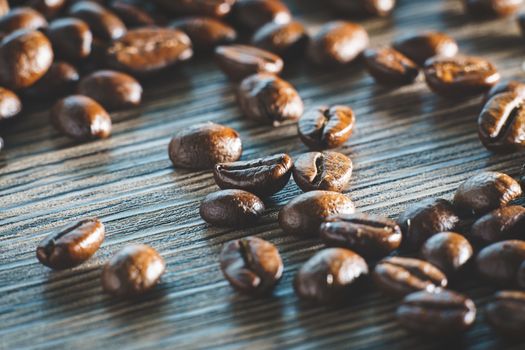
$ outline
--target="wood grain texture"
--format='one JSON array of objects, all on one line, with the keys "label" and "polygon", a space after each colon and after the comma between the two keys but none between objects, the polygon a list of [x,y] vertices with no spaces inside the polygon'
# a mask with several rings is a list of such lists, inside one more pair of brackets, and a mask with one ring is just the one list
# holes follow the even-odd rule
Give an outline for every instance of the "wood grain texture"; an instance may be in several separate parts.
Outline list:
[{"label": "wood grain texture", "polygon": [[[209,171],[192,172],[173,169],[167,155],[167,145],[173,132],[197,122],[213,121],[236,128],[242,136],[245,150],[243,160],[284,151],[296,156],[305,151],[293,125],[271,128],[244,119],[237,108],[232,87],[213,63],[200,59],[171,73],[162,80],[147,82],[145,103],[138,109],[113,114],[114,134],[107,140],[76,145],[49,126],[46,108],[32,107],[20,123],[0,131],[8,147],[0,157],[0,349],[43,348],[106,349],[187,348],[264,349],[275,348],[432,349],[454,348],[479,349],[525,348],[525,343],[507,343],[496,336],[484,322],[483,308],[493,291],[480,283],[465,279],[455,287],[475,299],[480,312],[474,328],[462,339],[447,344],[440,340],[424,340],[399,328],[394,317],[396,302],[372,291],[338,308],[315,307],[301,304],[293,293],[291,283],[298,267],[322,246],[319,241],[286,236],[276,224],[278,209],[301,192],[293,182],[267,201],[268,210],[257,227],[241,230],[218,229],[207,226],[198,215],[199,200],[217,188]],[[284,76],[297,87],[308,109],[320,104],[349,104],[357,114],[357,132],[341,150],[353,159],[355,170],[349,195],[360,210],[394,218],[412,202],[431,196],[450,198],[459,183],[481,170],[499,170],[516,176],[525,160],[525,154],[494,155],[484,149],[477,138],[476,120],[480,107],[480,98],[453,101],[440,99],[428,91],[423,81],[396,90],[376,86],[359,64],[337,71],[312,70],[304,61],[290,64]],[[373,45],[386,44],[402,33],[441,29],[456,37],[463,53],[486,56],[495,62],[504,78],[525,78],[521,68],[525,47],[514,18],[477,22],[464,15],[459,1],[431,0],[403,0],[392,18],[359,20],[369,31]],[[218,252],[225,241],[253,234],[277,244],[285,263],[285,275],[271,298],[256,299],[236,294],[221,275],[218,264]],[[103,293],[99,281],[102,265],[120,247],[137,242],[153,245],[165,258],[168,266],[161,285],[141,301],[129,302],[112,299]],[[52,272],[37,262],[34,251],[39,241],[53,228],[86,216],[99,216],[107,226],[107,239],[97,254],[85,264],[71,271]],[[318,1],[296,0],[288,2],[293,11],[312,30],[335,16]]]}]

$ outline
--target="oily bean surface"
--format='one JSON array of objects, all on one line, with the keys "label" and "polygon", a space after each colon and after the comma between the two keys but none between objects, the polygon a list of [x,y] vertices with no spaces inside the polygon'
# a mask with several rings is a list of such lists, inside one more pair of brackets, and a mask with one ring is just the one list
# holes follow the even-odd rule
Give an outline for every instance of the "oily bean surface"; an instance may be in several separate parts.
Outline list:
[{"label": "oily bean surface", "polygon": [[47,25],[47,21],[42,15],[42,14],[29,7],[16,7],[0,18],[0,32],[8,34],[20,29],[35,30],[46,27]]},{"label": "oily bean surface", "polygon": [[92,1],[81,1],[74,4],[70,7],[68,14],[72,17],[78,18],[84,21],[88,24],[93,35],[105,41],[115,40],[121,37],[125,34],[127,29],[124,23],[112,12],[106,8]]},{"label": "oily bean surface", "polygon": [[514,338],[524,338],[525,336],[523,331],[525,328],[525,292],[521,291],[500,291],[495,294],[493,298],[486,307],[486,317],[490,326],[496,330],[500,334]]},{"label": "oily bean surface", "polygon": [[61,58],[77,61],[86,58],[90,55],[92,50],[93,36],[91,31],[87,23],[79,19],[73,18],[61,18],[51,22],[45,32],[51,42],[56,55]]},{"label": "oily bean surface", "polygon": [[6,88],[0,87],[0,123],[12,120],[15,117],[21,112],[22,108],[22,104],[18,96],[12,91]]},{"label": "oily bean surface", "polygon": [[523,0],[463,0],[466,10],[470,14],[481,17],[503,17],[512,15],[518,12],[523,4]]},{"label": "oily bean surface", "polygon": [[421,257],[435,266],[449,276],[451,276],[461,270],[469,262],[473,255],[473,248],[467,239],[463,236],[457,233],[451,232],[442,232],[430,237],[423,245],[421,249]]},{"label": "oily bean surface", "polygon": [[252,39],[252,44],[260,48],[274,53],[287,59],[299,57],[303,55],[309,39],[308,34],[304,25],[296,21],[282,24],[272,22],[265,25],[255,32]]},{"label": "oily bean surface", "polygon": [[481,250],[476,258],[476,263],[479,274],[488,282],[496,286],[514,286],[517,282],[516,280],[518,271],[521,265],[525,260],[525,241],[517,240],[507,240],[491,244]]},{"label": "oily bean surface", "polygon": [[36,99],[46,99],[51,98],[53,99],[62,97],[70,94],[74,92],[79,80],[79,73],[74,66],[64,61],[55,61],[44,76],[34,84],[24,91],[24,95]]},{"label": "oily bean surface", "polygon": [[373,78],[380,84],[393,85],[403,85],[413,83],[419,74],[419,68],[417,64],[407,57],[398,51],[392,48],[381,48],[377,49],[367,49],[364,53],[364,60],[368,71]]},{"label": "oily bean surface", "polygon": [[234,28],[216,19],[207,17],[185,17],[177,20],[171,23],[171,27],[178,29],[187,34],[192,42],[193,48],[197,51],[209,51],[216,47],[216,46],[230,44],[234,42],[237,38],[237,34]]},{"label": "oily bean surface", "polygon": [[282,70],[284,65],[283,60],[278,56],[268,51],[254,47],[245,45],[232,45],[228,46],[220,46],[215,49],[215,59],[220,69],[225,73],[227,77],[233,81],[240,81],[247,77],[257,73],[279,74]]},{"label": "oily bean surface", "polygon": [[291,21],[292,16],[289,10],[285,4],[278,0],[244,0],[242,1],[236,1],[234,8],[234,19],[238,24],[251,30],[255,30],[268,23],[272,23],[283,24]]},{"label": "oily bean surface", "polygon": [[416,63],[422,65],[430,58],[435,56],[446,57],[453,57],[458,53],[459,49],[457,43],[452,37],[440,32],[423,32],[425,33],[413,34],[409,34],[396,39],[393,43],[393,48],[400,52],[407,57]]},{"label": "oily bean surface", "polygon": [[484,101],[484,105],[493,97],[499,94],[507,92],[513,92],[517,95],[524,99],[525,99],[525,83],[517,80],[504,80],[506,81],[501,81],[495,85],[489,90],[485,96]]},{"label": "oily bean surface", "polygon": [[486,245],[504,240],[513,239],[520,239],[525,240],[525,208],[521,206],[509,206],[496,209],[478,219],[473,225],[469,236],[473,241],[482,245]]},{"label": "oily bean surface", "polygon": [[395,0],[355,0],[351,1],[343,0],[329,0],[329,4],[337,11],[342,11],[343,13],[355,16],[365,14],[374,16],[378,16],[382,17],[390,15],[394,11],[397,1]]},{"label": "oily bean surface", "polygon": [[204,220],[212,225],[222,227],[243,227],[252,225],[261,217],[265,209],[264,204],[260,198],[253,194],[242,190],[231,189],[220,191],[207,195],[201,203],[200,208],[200,215]]},{"label": "oily bean surface", "polygon": [[223,17],[227,15],[231,12],[233,6],[236,2],[236,0],[196,0],[192,1],[182,0],[155,0],[156,3],[178,15],[197,15],[217,17]]}]

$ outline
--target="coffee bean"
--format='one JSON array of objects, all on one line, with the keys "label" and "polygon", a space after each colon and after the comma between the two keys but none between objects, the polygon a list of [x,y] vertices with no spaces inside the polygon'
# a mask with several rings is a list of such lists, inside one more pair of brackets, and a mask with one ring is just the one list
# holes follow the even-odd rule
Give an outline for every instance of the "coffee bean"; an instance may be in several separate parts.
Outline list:
[{"label": "coffee bean", "polygon": [[525,336],[523,331],[525,328],[525,292],[519,291],[500,291],[495,294],[493,300],[486,305],[486,317],[490,326],[503,335],[515,338],[524,338]]},{"label": "coffee bean", "polygon": [[303,102],[299,94],[291,84],[275,75],[264,73],[252,75],[244,79],[238,87],[237,95],[237,99],[240,109],[246,118],[257,120],[266,124],[270,124],[276,127],[286,122],[295,122],[302,116],[304,108]]},{"label": "coffee bean", "polygon": [[93,1],[81,1],[72,5],[69,10],[69,15],[73,17],[78,18],[86,22],[89,26],[94,36],[106,41],[114,40],[123,36],[127,31],[125,24],[111,11]]},{"label": "coffee bean", "polygon": [[330,248],[319,251],[312,257],[301,267],[296,276],[294,282],[294,288],[297,295],[303,300],[324,304],[332,304],[340,302],[347,302],[354,292],[359,291],[368,273],[368,265],[362,257],[350,250],[339,248]]},{"label": "coffee bean", "polygon": [[518,286],[523,289],[525,289],[525,260],[521,265],[518,271]]},{"label": "coffee bean", "polygon": [[471,177],[461,184],[457,190],[454,197],[454,205],[460,215],[464,217],[479,217],[501,207],[507,206],[510,201],[518,198],[522,193],[522,189],[518,182],[511,177],[505,174],[496,172],[482,172]]},{"label": "coffee bean", "polygon": [[282,71],[284,64],[282,59],[276,55],[270,52],[253,47],[244,45],[233,45],[229,46],[220,46],[216,48],[215,53],[216,62],[221,70],[233,81],[239,81],[253,74],[260,73],[278,74]]},{"label": "coffee bean", "polygon": [[442,232],[453,231],[459,221],[459,217],[457,216],[453,207],[449,201],[442,199],[427,199],[412,205],[403,213],[399,216],[398,222],[403,232],[404,236],[403,240],[409,248],[415,249],[419,249],[426,240],[435,234]]},{"label": "coffee bean", "polygon": [[117,0],[110,3],[109,9],[115,13],[124,23],[127,27],[132,28],[147,26],[151,26],[155,25],[155,19],[146,11],[137,5],[131,4],[121,0]]},{"label": "coffee bean", "polygon": [[350,63],[356,59],[367,47],[369,43],[369,38],[365,29],[361,26],[354,23],[343,21],[333,21],[323,25],[310,41],[308,49],[308,57],[315,64],[327,67],[333,67]]},{"label": "coffee bean", "polygon": [[304,52],[309,39],[306,29],[300,22],[292,21],[292,22],[281,24],[272,22],[265,25],[258,30],[253,36],[252,41],[253,45],[276,54],[287,59],[301,57]]},{"label": "coffee bean", "polygon": [[152,27],[146,27],[128,31],[124,36],[117,40],[113,41],[107,50],[107,59],[110,66],[118,70],[126,71],[132,74],[141,75],[146,75],[158,72],[172,66],[177,63],[187,60],[192,57],[193,53],[191,46],[191,42],[188,36],[182,32],[175,29]]},{"label": "coffee bean", "polygon": [[355,251],[362,256],[369,258],[373,258],[384,257],[399,247],[401,243],[402,235],[401,231],[396,222],[387,218],[375,215],[369,215],[361,213],[346,215],[336,215],[328,217],[321,226],[320,231],[321,238],[326,245],[347,248]]},{"label": "coffee bean", "polygon": [[13,92],[5,88],[0,87],[0,124],[11,120],[15,117],[20,113],[22,109],[22,105],[20,100],[18,96]]},{"label": "coffee bean", "polygon": [[504,240],[513,239],[525,239],[525,208],[520,206],[509,206],[507,207],[499,208],[487,214],[476,221],[472,228],[469,238],[482,245],[485,245]]},{"label": "coffee bean", "polygon": [[86,58],[91,54],[93,39],[93,37],[88,25],[82,20],[71,18],[63,18],[52,21],[45,32],[51,41],[57,56],[66,59],[77,61]]},{"label": "coffee bean", "polygon": [[0,32],[7,34],[11,33],[17,30],[23,29],[30,30],[36,30],[47,26],[47,20],[38,12],[31,8],[27,7],[18,7],[14,8],[5,15],[0,18]]},{"label": "coffee bean", "polygon": [[524,0],[463,0],[467,12],[475,16],[486,17],[492,17],[497,16],[502,17],[509,16],[516,13],[520,10]]},{"label": "coffee bean", "polygon": [[343,192],[348,186],[351,178],[353,167],[352,161],[343,154],[336,152],[326,151],[324,152],[311,152],[303,154],[296,159],[293,169],[293,176],[296,183],[303,191],[324,190],[338,192]]},{"label": "coffee bean", "polygon": [[255,195],[242,190],[231,189],[229,190],[224,190],[209,194],[205,198],[201,203],[200,208],[200,216],[207,222],[212,225],[220,227],[243,227],[253,225],[262,215],[265,209],[264,203]]},{"label": "coffee bean", "polygon": [[53,99],[65,96],[73,93],[79,80],[79,74],[75,67],[68,63],[61,61],[55,61],[44,76],[33,85],[25,90],[24,94],[29,97],[35,99]]},{"label": "coffee bean", "polygon": [[452,37],[440,32],[422,32],[424,33],[412,34],[401,37],[393,42],[393,47],[407,57],[421,66],[430,58],[435,56],[446,57],[453,57],[458,53],[459,49],[457,43]]},{"label": "coffee bean", "polygon": [[431,90],[440,95],[447,97],[453,97],[474,95],[486,92],[500,81],[500,75],[495,66],[489,61],[482,58],[470,56],[456,56],[449,58],[437,57],[428,60],[425,64],[424,71],[427,84]]},{"label": "coffee bean", "polygon": [[39,261],[44,265],[57,270],[72,268],[81,264],[95,254],[104,240],[105,236],[105,228],[102,222],[95,218],[81,220],[81,221],[64,227],[52,233],[39,243],[36,251],[36,255]]},{"label": "coffee bean", "polygon": [[216,19],[207,17],[184,17],[186,18],[179,19],[171,23],[171,27],[178,29],[187,34],[191,40],[193,46],[196,51],[209,51],[217,46],[232,43],[237,39],[237,34],[234,28]]},{"label": "coffee bean", "polygon": [[356,16],[358,15],[365,14],[382,17],[387,16],[391,14],[395,8],[397,0],[355,0],[351,1],[343,0],[330,0],[329,3],[335,10],[340,11],[344,13]]},{"label": "coffee bean", "polygon": [[421,257],[441,270],[450,277],[460,271],[469,261],[473,255],[473,249],[468,240],[461,235],[453,232],[442,232],[430,237],[423,245],[421,249]]},{"label": "coffee bean", "polygon": [[54,17],[64,8],[66,4],[66,0],[30,0],[26,2],[27,6],[32,8],[36,10],[43,15],[48,19]]},{"label": "coffee bean", "polygon": [[448,281],[444,273],[432,264],[419,259],[399,257],[390,257],[382,260],[377,264],[372,274],[375,285],[385,294],[395,297],[402,297],[413,292],[419,291],[436,292],[447,286]]},{"label": "coffee bean", "polygon": [[292,158],[288,155],[284,153],[246,161],[242,161],[216,164],[214,168],[214,177],[217,184],[221,189],[239,189],[247,191],[263,197],[269,196],[283,189],[289,181],[291,175],[293,163]]},{"label": "coffee bean", "polygon": [[242,143],[238,133],[234,129],[213,123],[209,122],[194,125],[179,131],[172,139],[169,145],[169,155],[172,162],[175,167],[194,169],[211,169],[215,164],[220,163],[237,161],[241,157],[242,151]]},{"label": "coffee bean", "polygon": [[473,325],[476,317],[476,308],[474,302],[470,299],[463,295],[455,292],[443,290],[438,293],[431,293],[424,291],[413,293],[405,297],[401,304],[398,308],[396,313],[399,321],[402,326],[409,330],[419,334],[439,337],[446,336],[454,336],[463,333]]},{"label": "coffee bean", "polygon": [[254,30],[259,28],[268,23],[273,23],[282,24],[290,22],[292,17],[289,10],[285,4],[278,0],[245,0],[241,1],[237,1],[234,6],[233,10],[235,21],[242,26]]},{"label": "coffee bean", "polygon": [[479,274],[488,282],[497,286],[512,286],[517,283],[516,278],[520,266],[525,260],[525,241],[515,240],[507,240],[500,242],[494,243],[481,250],[476,258],[476,262]]},{"label": "coffee bean", "polygon": [[225,243],[223,247],[219,258],[221,269],[225,277],[236,290],[249,294],[262,295],[270,293],[282,277],[283,269],[283,263],[277,248],[269,242],[255,237],[247,237]]},{"label": "coffee bean", "polygon": [[111,133],[112,123],[109,114],[95,101],[88,97],[80,95],[72,95],[57,102],[51,111],[51,120],[56,129],[65,135],[73,139],[80,141],[95,139],[101,139],[109,137]]},{"label": "coffee bean", "polygon": [[484,105],[493,97],[499,94],[507,92],[513,92],[525,100],[525,83],[515,80],[508,80],[506,81],[501,81],[490,89],[485,96],[484,101]]},{"label": "coffee bean", "polygon": [[229,14],[236,0],[195,0],[191,1],[185,0],[155,0],[156,3],[178,15],[197,15],[202,16],[223,17]]},{"label": "coffee bean", "polygon": [[163,259],[156,250],[146,245],[137,245],[128,245],[122,249],[113,256],[104,267],[102,274],[102,286],[106,292],[117,297],[129,298],[139,296],[147,292],[156,286],[165,270],[165,263]]},{"label": "coffee bean", "polygon": [[93,98],[105,108],[110,111],[134,107],[138,106],[141,102],[143,89],[139,82],[132,77],[124,73],[108,70],[101,70],[93,73],[83,78],[79,84],[78,91],[81,94]]},{"label": "coffee bean", "polygon": [[329,216],[337,214],[353,214],[355,211],[355,207],[352,201],[346,196],[340,193],[327,191],[312,191],[300,195],[294,198],[280,210],[278,218],[280,227],[288,234],[303,236],[318,236],[320,227],[323,221]]},{"label": "coffee bean", "polygon": [[367,49],[364,53],[365,63],[368,71],[375,80],[379,83],[389,85],[403,85],[413,83],[419,74],[419,67],[411,60],[398,51],[392,48],[380,48],[378,49]]}]

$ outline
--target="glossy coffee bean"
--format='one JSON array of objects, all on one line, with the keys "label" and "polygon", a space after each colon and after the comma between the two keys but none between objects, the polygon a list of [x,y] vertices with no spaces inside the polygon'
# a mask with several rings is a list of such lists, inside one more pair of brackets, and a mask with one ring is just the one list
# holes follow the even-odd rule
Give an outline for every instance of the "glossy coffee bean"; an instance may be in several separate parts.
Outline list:
[{"label": "glossy coffee bean", "polygon": [[421,257],[435,266],[449,276],[451,276],[461,270],[465,265],[473,257],[473,249],[468,240],[462,235],[452,232],[442,232],[430,237],[423,245],[421,249]]},{"label": "glossy coffee bean", "polygon": [[493,299],[486,305],[486,317],[490,326],[496,330],[500,334],[514,338],[525,338],[525,335],[523,331],[525,328],[525,292],[521,291],[500,291],[495,294]]},{"label": "glossy coffee bean", "polygon": [[297,196],[281,209],[279,213],[279,225],[286,233],[301,236],[319,236],[320,226],[329,216],[339,214],[353,214],[355,211],[355,207],[352,201],[346,196],[340,193],[327,191],[312,191]]},{"label": "glossy coffee bean", "polygon": [[520,266],[519,270],[518,271],[518,285],[521,289],[525,289],[525,260]]},{"label": "glossy coffee bean", "polygon": [[442,232],[453,231],[456,226],[459,222],[459,218],[456,214],[452,205],[449,201],[442,199],[427,199],[414,204],[408,208],[399,217],[398,222],[403,232],[404,236],[403,240],[406,245],[413,249],[419,249],[426,240],[435,234]]},{"label": "glossy coffee bean", "polygon": [[292,22],[281,24],[272,22],[265,25],[255,32],[252,39],[252,44],[258,47],[276,54],[285,58],[295,58],[301,56],[303,54],[309,39],[306,29],[300,22],[292,21]]},{"label": "glossy coffee bean", "polygon": [[304,192],[316,190],[322,190],[338,192],[343,192],[348,186],[351,178],[353,167],[351,159],[341,153],[329,151],[323,152],[311,152],[303,154],[296,159],[293,169],[293,176],[296,183]]},{"label": "glossy coffee bean", "polygon": [[525,239],[525,208],[520,206],[510,206],[499,208],[479,218],[472,227],[469,237],[474,241],[482,245],[485,245],[508,239]]},{"label": "glossy coffee bean", "polygon": [[49,19],[58,15],[61,10],[65,7],[67,0],[30,0],[26,3],[28,7],[30,7],[34,9],[44,16]]},{"label": "glossy coffee bean", "polygon": [[127,31],[125,24],[112,12],[106,8],[92,1],[81,1],[74,4],[70,7],[68,14],[73,17],[78,18],[86,22],[89,26],[94,36],[106,41],[114,40],[123,36]]},{"label": "glossy coffee bean", "polygon": [[73,93],[79,80],[79,74],[76,68],[70,64],[63,61],[55,61],[44,76],[33,85],[24,91],[24,94],[30,98],[39,99],[59,98]]},{"label": "glossy coffee bean", "polygon": [[522,189],[518,182],[511,177],[505,174],[497,172],[482,172],[469,178],[459,186],[455,194],[453,203],[459,214],[464,217],[479,217],[501,207],[507,206],[510,201],[518,198],[522,193]]},{"label": "glossy coffee bean", "polygon": [[490,89],[485,96],[484,100],[484,104],[493,97],[499,94],[507,92],[513,92],[517,95],[524,99],[525,99],[525,83],[517,80],[504,80],[506,81],[501,81]]},{"label": "glossy coffee bean", "polygon": [[413,293],[405,297],[401,304],[398,308],[396,313],[399,323],[405,328],[418,334],[439,337],[455,336],[466,332],[474,323],[476,316],[476,308],[474,302],[465,296],[456,292],[443,290],[438,293],[430,293],[425,291]]},{"label": "glossy coffee bean", "polygon": [[216,163],[232,162],[236,161],[241,157],[242,151],[242,143],[238,133],[234,129],[210,122],[193,125],[176,133],[169,145],[169,155],[172,162],[175,167],[194,169],[211,169]]},{"label": "glossy coffee bean", "polygon": [[380,48],[378,49],[367,49],[364,53],[365,63],[368,71],[375,81],[381,84],[392,85],[403,85],[413,83],[419,74],[419,68],[416,63],[398,51],[392,48]]},{"label": "glossy coffee bean", "polygon": [[29,7],[18,7],[14,8],[5,15],[0,18],[0,32],[8,34],[20,29],[35,30],[42,28],[47,26],[47,20],[37,11]]},{"label": "glossy coffee bean", "polygon": [[39,261],[44,265],[56,270],[71,268],[81,264],[94,255],[101,245],[105,237],[105,228],[102,222],[95,218],[90,219],[85,219],[73,224],[64,227],[52,233],[37,245],[36,255]]},{"label": "glossy coffee bean", "polygon": [[361,26],[354,23],[342,21],[335,21],[324,24],[311,39],[308,48],[308,57],[314,63],[321,66],[330,67],[348,64],[355,60],[367,47],[369,43],[369,38],[365,29]]},{"label": "glossy coffee bean", "polygon": [[155,0],[156,3],[178,15],[195,15],[202,16],[223,17],[230,13],[236,0],[190,0],[192,1],[184,0]]},{"label": "glossy coffee bean", "polygon": [[459,49],[455,40],[446,34],[439,32],[425,32],[423,33],[406,35],[401,37],[394,41],[393,46],[395,49],[416,63],[422,65],[430,58],[435,56],[446,57],[453,57],[458,53]]},{"label": "glossy coffee bean", "polygon": [[387,16],[391,14],[395,8],[397,0],[355,0],[351,1],[343,0],[330,0],[329,3],[335,10],[355,16],[365,14],[382,17]]},{"label": "glossy coffee bean", "polygon": [[339,248],[328,248],[320,251],[313,256],[301,267],[296,276],[294,282],[294,288],[297,295],[303,300],[323,304],[332,304],[340,302],[349,302],[352,294],[360,289],[368,273],[368,265],[362,257],[350,250]]},{"label": "glossy coffee bean", "polygon": [[220,69],[233,81],[239,81],[254,74],[259,73],[279,74],[282,70],[284,65],[283,60],[278,56],[270,52],[250,46],[242,45],[233,45],[229,46],[220,46],[215,49],[215,59]]},{"label": "glossy coffee bean", "polygon": [[285,4],[278,0],[242,0],[236,2],[233,11],[235,21],[242,26],[254,30],[259,28],[268,23],[274,23],[281,24],[290,22],[292,17],[289,10]]},{"label": "glossy coffee bean", "polygon": [[80,141],[95,139],[101,139],[109,137],[111,133],[112,125],[110,116],[102,106],[92,99],[88,97],[80,95],[71,95],[57,102],[51,110],[51,120],[56,129],[65,135],[73,139]]},{"label": "glossy coffee bean", "polygon": [[147,26],[151,26],[155,25],[155,19],[146,11],[139,6],[121,0],[117,0],[110,3],[109,9],[119,17],[124,23],[127,27],[132,28]]},{"label": "glossy coffee bean", "polygon": [[18,96],[12,91],[5,88],[0,87],[0,123],[10,121],[20,113],[22,109],[22,105],[20,100]]},{"label": "glossy coffee bean", "polygon": [[282,277],[283,269],[283,263],[277,248],[271,243],[255,237],[247,237],[225,243],[223,247],[219,258],[221,269],[225,277],[234,288],[240,292],[257,295],[263,295],[271,292]]},{"label": "glossy coffee bean", "polygon": [[218,46],[233,43],[237,38],[237,34],[234,28],[216,19],[208,17],[184,17],[186,18],[179,19],[171,23],[171,27],[178,29],[187,34],[191,40],[193,46],[196,51],[209,51]]},{"label": "glossy coffee bean", "polygon": [[220,227],[243,227],[252,225],[261,217],[265,209],[264,203],[255,195],[242,190],[231,189],[220,191],[207,195],[200,205],[200,216],[207,222],[212,225]]},{"label": "glossy coffee bean", "polygon": [[466,10],[471,14],[476,16],[487,17],[492,17],[497,16],[502,17],[509,16],[516,13],[521,9],[524,0],[463,0]]},{"label": "glossy coffee bean", "polygon": [[396,297],[402,297],[413,292],[419,291],[436,292],[447,286],[448,281],[444,273],[430,263],[418,259],[399,257],[390,257],[382,260],[377,264],[372,274],[372,277],[375,284],[384,294]]},{"label": "glossy coffee bean", "polygon": [[301,139],[310,149],[317,150],[329,149],[339,147],[349,139],[353,132],[355,124],[355,115],[351,108],[345,106],[337,105],[331,107],[323,106],[309,111],[299,120],[298,127],[298,132]]},{"label": "glossy coffee bean", "polygon": [[51,22],[46,30],[46,33],[49,38],[58,57],[75,61],[86,58],[90,55],[92,50],[93,36],[86,22],[79,19],[71,18],[62,18]]},{"label": "glossy coffee bean", "polygon": [[284,80],[274,75],[265,73],[250,75],[242,81],[237,90],[237,100],[240,108],[245,117],[275,126],[278,126],[286,122],[295,122],[302,116],[304,108],[303,102],[299,94],[291,84]]},{"label": "glossy coffee bean", "polygon": [[104,267],[102,274],[102,285],[105,291],[110,294],[117,297],[127,298],[136,297],[144,294],[156,286],[165,270],[165,263],[163,259],[156,250],[146,245],[129,245],[117,252],[108,262]]},{"label": "glossy coffee bean", "polygon": [[107,59],[110,66],[118,70],[122,70],[137,75],[145,75],[155,73],[163,70],[192,57],[193,53],[189,37],[181,31],[175,29],[152,27],[145,27],[128,31],[124,36],[117,40],[113,41],[107,50]]},{"label": "glossy coffee bean", "polygon": [[266,197],[278,192],[284,188],[289,181],[292,171],[293,161],[289,155],[283,153],[275,155],[247,161],[241,161],[216,164],[214,168],[214,175],[215,181],[221,189],[241,189],[253,193],[257,195]]},{"label": "glossy coffee bean", "polygon": [[519,268],[525,260],[525,241],[517,240],[508,240],[491,244],[480,251],[476,259],[476,263],[479,274],[488,282],[497,286],[514,286],[517,282],[516,280]]},{"label": "glossy coffee bean", "polygon": [[348,215],[336,215],[328,217],[321,226],[320,231],[320,236],[324,243],[328,245],[350,249],[367,258],[374,258],[383,257],[389,254],[400,246],[402,237],[401,230],[395,221],[379,216],[359,213]]}]

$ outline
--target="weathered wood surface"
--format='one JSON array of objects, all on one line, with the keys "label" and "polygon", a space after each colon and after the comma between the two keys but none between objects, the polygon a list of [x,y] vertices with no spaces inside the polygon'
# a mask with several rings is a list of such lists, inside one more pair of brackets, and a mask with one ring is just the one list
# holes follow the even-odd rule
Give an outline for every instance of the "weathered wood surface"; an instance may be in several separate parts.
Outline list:
[{"label": "weathered wood surface", "polygon": [[[301,305],[290,287],[298,267],[322,245],[317,241],[285,236],[276,223],[278,209],[301,192],[293,182],[267,202],[269,209],[259,225],[251,229],[235,230],[211,228],[198,217],[198,204],[205,195],[217,189],[210,173],[173,170],[165,150],[173,132],[188,125],[210,120],[233,127],[241,133],[245,147],[243,159],[286,151],[295,156],[307,150],[297,138],[295,125],[272,128],[244,120],[236,107],[232,87],[214,65],[201,60],[181,69],[161,82],[148,82],[145,104],[139,109],[114,114],[114,133],[111,139],[78,145],[61,136],[49,124],[45,109],[24,116],[25,120],[8,130],[1,130],[8,146],[0,160],[0,349],[34,348],[261,348],[364,348],[419,349],[464,347],[468,349],[521,348],[525,345],[505,343],[485,325],[482,309],[493,291],[479,283],[466,281],[457,288],[474,298],[480,310],[476,324],[463,340],[446,345],[412,336],[398,327],[393,314],[397,303],[374,292],[357,298],[344,307],[328,308]],[[516,176],[525,160],[524,154],[497,156],[486,151],[477,139],[476,121],[480,100],[446,101],[430,93],[423,82],[396,90],[377,87],[359,65],[341,71],[323,72],[298,64],[285,75],[298,89],[308,107],[324,104],[345,103],[357,113],[357,131],[342,151],[353,158],[356,170],[349,193],[360,210],[396,217],[409,203],[432,195],[449,198],[460,182],[480,170],[501,170]],[[476,22],[463,15],[459,1],[429,0],[405,0],[391,19],[360,20],[369,31],[374,45],[387,43],[398,34],[429,29],[443,30],[456,37],[464,53],[480,55],[494,60],[505,78],[525,76],[521,70],[525,47],[514,19]],[[285,275],[272,298],[256,299],[235,294],[221,275],[217,262],[219,249],[225,241],[253,234],[276,243],[285,261]],[[117,250],[128,243],[144,242],[158,249],[169,265],[160,288],[140,302],[117,301],[103,294],[99,281],[101,265]],[[107,226],[107,239],[94,258],[74,270],[54,273],[37,263],[34,247],[53,228],[85,216],[99,216]],[[334,15],[324,9],[323,2],[297,0],[289,3],[296,15],[313,29]]]}]

